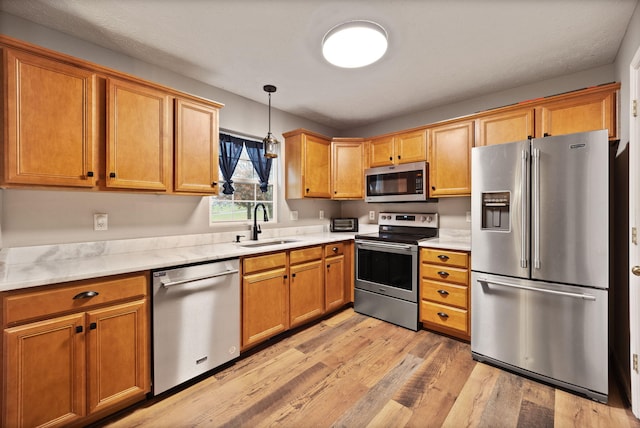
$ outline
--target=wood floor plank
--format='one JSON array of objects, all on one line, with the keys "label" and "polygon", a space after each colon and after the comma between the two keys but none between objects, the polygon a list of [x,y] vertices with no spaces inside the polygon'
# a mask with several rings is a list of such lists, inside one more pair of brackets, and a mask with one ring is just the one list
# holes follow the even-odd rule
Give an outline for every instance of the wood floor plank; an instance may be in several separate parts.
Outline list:
[{"label": "wood floor plank", "polygon": [[449,427],[453,428],[464,427],[472,427],[479,426],[479,422],[492,393],[494,387],[500,374],[500,370],[481,363],[477,363],[447,417],[443,423],[443,427]]},{"label": "wood floor plank", "polygon": [[440,338],[443,342],[441,347],[433,353],[394,398],[402,404],[413,409],[413,414],[408,426],[425,427],[438,427],[443,424],[476,364],[471,358],[468,345],[448,338]]},{"label": "wood floor plank", "polygon": [[499,426],[512,427],[517,425],[519,414],[519,409],[521,408],[523,391],[522,386],[523,382],[523,378],[514,374],[505,371],[501,371],[490,396],[486,403],[482,416],[479,422],[479,426],[488,426],[497,427]]},{"label": "wood floor plank", "polygon": [[357,403],[334,424],[335,427],[347,427],[366,426],[382,409],[395,393],[399,386],[406,382],[423,361],[422,359],[407,353],[407,356],[396,366],[391,369],[388,374],[373,386],[369,390]]},{"label": "wood floor plank", "polygon": [[367,428],[378,428],[399,427],[406,426],[412,416],[412,411],[406,407],[391,399],[372,420],[367,424]]}]

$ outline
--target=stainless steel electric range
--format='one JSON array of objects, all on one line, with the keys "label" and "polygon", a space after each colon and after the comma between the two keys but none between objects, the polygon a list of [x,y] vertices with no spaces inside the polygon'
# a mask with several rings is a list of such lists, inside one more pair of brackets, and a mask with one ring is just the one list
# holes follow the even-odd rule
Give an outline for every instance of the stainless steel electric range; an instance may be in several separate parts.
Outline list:
[{"label": "stainless steel electric range", "polygon": [[438,237],[438,213],[379,213],[379,229],[377,233],[356,235],[356,269],[354,304],[355,311],[367,315],[416,331],[418,327],[418,303],[419,299],[418,284],[418,266],[419,262],[418,245],[422,240]]}]

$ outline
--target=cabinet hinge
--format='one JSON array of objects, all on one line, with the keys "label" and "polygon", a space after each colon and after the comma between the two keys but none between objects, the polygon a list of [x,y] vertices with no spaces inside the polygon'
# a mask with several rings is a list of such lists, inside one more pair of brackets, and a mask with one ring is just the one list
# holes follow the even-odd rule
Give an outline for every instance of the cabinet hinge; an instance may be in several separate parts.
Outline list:
[{"label": "cabinet hinge", "polygon": [[632,227],[631,236],[631,240],[634,245],[637,245],[637,229],[636,227]]},{"label": "cabinet hinge", "polygon": [[638,104],[637,100],[634,99],[632,102],[632,111],[633,117],[638,117]]},{"label": "cabinet hinge", "polygon": [[633,369],[637,374],[638,372],[638,356],[637,354],[633,354]]}]

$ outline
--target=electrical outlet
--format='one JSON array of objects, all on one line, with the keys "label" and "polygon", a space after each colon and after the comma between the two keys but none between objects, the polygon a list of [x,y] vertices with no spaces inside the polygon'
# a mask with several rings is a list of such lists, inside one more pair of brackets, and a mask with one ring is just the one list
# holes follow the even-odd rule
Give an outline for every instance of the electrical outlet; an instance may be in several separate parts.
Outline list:
[{"label": "electrical outlet", "polygon": [[99,214],[94,214],[94,231],[104,231],[108,230],[108,214],[104,213],[97,213]]},{"label": "electrical outlet", "polygon": [[375,211],[369,211],[369,220],[375,220]]},{"label": "electrical outlet", "polygon": [[290,220],[298,220],[298,211],[290,211]]},{"label": "electrical outlet", "polygon": [[324,219],[324,210],[319,210],[319,217],[320,219]]}]

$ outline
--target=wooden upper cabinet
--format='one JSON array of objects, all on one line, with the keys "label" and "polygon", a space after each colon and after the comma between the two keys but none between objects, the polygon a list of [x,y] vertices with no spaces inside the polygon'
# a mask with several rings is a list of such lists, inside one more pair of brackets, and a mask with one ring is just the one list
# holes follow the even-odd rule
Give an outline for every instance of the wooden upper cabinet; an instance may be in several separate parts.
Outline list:
[{"label": "wooden upper cabinet", "polygon": [[170,190],[171,169],[170,98],[168,93],[135,82],[109,78],[107,82],[107,136],[106,159],[106,187],[163,191]]},{"label": "wooden upper cabinet", "polygon": [[174,154],[175,158],[174,165],[174,190],[178,192],[185,192],[211,194],[218,194],[218,169],[219,134],[218,107],[178,98],[175,101],[175,129]]},{"label": "wooden upper cabinet", "polygon": [[3,179],[4,184],[19,184],[88,187],[95,187],[97,178],[97,161],[96,136],[94,131],[95,119],[95,74],[90,71],[20,51],[5,48],[4,80],[6,111],[4,117],[5,133]]},{"label": "wooden upper cabinet", "polygon": [[477,121],[476,138],[476,145],[481,146],[485,146],[525,140],[526,139],[534,136],[534,108],[526,108],[517,110],[502,112],[486,116],[479,117]]},{"label": "wooden upper cabinet", "polygon": [[422,161],[426,161],[427,155],[426,130],[422,129],[372,139],[370,142],[369,155],[369,167],[387,166],[397,164]]},{"label": "wooden upper cabinet", "polygon": [[398,134],[394,137],[395,163],[406,163],[423,161],[427,161],[427,152],[426,131],[423,129],[419,130]]},{"label": "wooden upper cabinet", "polygon": [[604,129],[608,129],[610,139],[617,139],[616,102],[616,91],[608,87],[596,87],[563,96],[559,96],[557,100],[544,103],[536,108],[536,138],[548,135],[553,136]]},{"label": "wooden upper cabinet", "polygon": [[389,166],[394,164],[394,136],[384,136],[386,137],[375,138],[370,141],[369,146],[369,167]]},{"label": "wooden upper cabinet", "polygon": [[302,129],[298,129],[284,134],[285,140],[285,152],[286,168],[285,172],[286,192],[285,199],[316,198],[331,198],[330,172],[331,148],[331,141],[326,137]]},{"label": "wooden upper cabinet", "polygon": [[428,143],[429,147],[429,161],[430,197],[462,196],[469,195],[471,191],[470,168],[470,157],[474,139],[474,120],[465,120],[433,127],[429,129]]},{"label": "wooden upper cabinet", "polygon": [[365,152],[363,139],[356,138],[352,139],[348,138],[335,138],[331,143],[331,185],[332,189],[331,194],[332,199],[363,199],[364,195],[364,172]]}]

